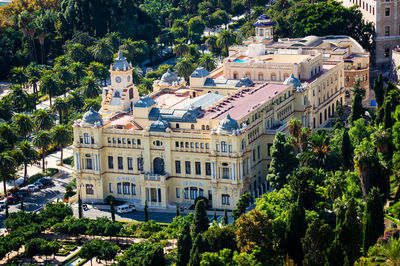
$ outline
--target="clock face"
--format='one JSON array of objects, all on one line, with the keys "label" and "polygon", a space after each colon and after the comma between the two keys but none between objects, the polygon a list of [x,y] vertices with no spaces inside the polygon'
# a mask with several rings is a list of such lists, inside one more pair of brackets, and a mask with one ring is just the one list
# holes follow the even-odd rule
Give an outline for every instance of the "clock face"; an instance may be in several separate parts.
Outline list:
[{"label": "clock face", "polygon": [[120,83],[121,81],[121,77],[117,76],[115,80],[116,80],[117,83]]}]

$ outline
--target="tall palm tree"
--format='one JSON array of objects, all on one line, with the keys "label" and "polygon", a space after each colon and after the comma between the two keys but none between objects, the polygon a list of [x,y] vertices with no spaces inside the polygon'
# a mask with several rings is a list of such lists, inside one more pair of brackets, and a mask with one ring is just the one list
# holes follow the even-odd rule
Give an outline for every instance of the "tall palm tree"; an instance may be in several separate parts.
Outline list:
[{"label": "tall palm tree", "polygon": [[49,111],[45,109],[39,109],[35,111],[33,115],[34,122],[36,125],[36,130],[50,130],[54,125],[54,120],[51,115]]},{"label": "tall palm tree", "polygon": [[52,107],[52,111],[55,112],[57,112],[59,116],[60,124],[63,124],[63,114],[67,112],[69,108],[70,107],[65,99],[60,98],[56,98],[56,99]]},{"label": "tall palm tree", "polygon": [[69,64],[69,67],[73,74],[73,83],[75,87],[77,87],[82,79],[87,75],[86,70],[85,72],[86,68],[85,65],[81,62],[71,62],[73,63]]},{"label": "tall palm tree", "polygon": [[199,65],[203,67],[208,71],[210,72],[216,68],[217,66],[216,60],[214,56],[211,54],[202,54],[200,57],[199,61]]},{"label": "tall palm tree", "polygon": [[52,140],[55,146],[57,146],[60,150],[60,161],[61,167],[63,164],[63,148],[64,148],[71,144],[72,140],[72,132],[67,125],[56,125],[51,131]]},{"label": "tall palm tree", "polygon": [[218,37],[216,41],[217,46],[222,49],[225,49],[225,55],[228,56],[229,52],[229,46],[230,46],[235,43],[236,39],[235,35],[234,34],[231,30],[223,30],[219,32]]},{"label": "tall palm tree", "polygon": [[83,80],[81,90],[82,88],[82,94],[83,94],[85,98],[96,98],[99,94],[101,89],[98,81],[93,75],[89,75]]},{"label": "tall palm tree", "polygon": [[24,179],[26,182],[27,174],[27,168],[28,164],[30,164],[38,160],[39,158],[37,151],[36,151],[28,140],[23,140],[18,144],[18,148],[22,151],[23,155],[24,173]]},{"label": "tall palm tree", "polygon": [[184,55],[185,55],[189,52],[189,48],[187,44],[183,43],[179,43],[174,46],[173,51],[176,56],[181,57]]},{"label": "tall palm tree", "polygon": [[26,114],[21,113],[17,113],[13,116],[12,121],[13,119],[13,124],[15,127],[18,135],[23,138],[27,138],[33,131],[35,127],[35,125],[30,116]]},{"label": "tall palm tree", "polygon": [[98,40],[97,40],[91,50],[92,56],[93,54],[94,59],[106,65],[110,64],[113,57],[113,46],[111,40],[108,38],[102,38]]},{"label": "tall palm tree", "polygon": [[41,150],[42,162],[42,170],[44,173],[45,169],[45,160],[46,152],[49,147],[52,143],[52,140],[51,135],[49,131],[41,130],[34,134],[34,137],[32,142],[34,146]]},{"label": "tall palm tree", "polygon": [[7,152],[4,152],[0,153],[0,174],[2,178],[3,183],[4,195],[6,195],[6,181],[9,180],[12,173],[15,172],[16,162],[14,158]]},{"label": "tall palm tree", "polygon": [[90,108],[92,108],[97,111],[101,108],[101,100],[100,102],[97,98],[91,99],[93,98],[89,98],[84,100],[85,104],[82,109],[85,112],[90,110]]},{"label": "tall palm tree", "polygon": [[312,133],[310,129],[306,127],[302,127],[300,132],[299,143],[300,147],[302,152],[306,151],[309,143],[309,138],[311,134]]},{"label": "tall palm tree", "polygon": [[365,138],[355,150],[355,157],[354,155],[355,167],[358,169],[360,181],[361,181],[363,195],[365,198],[370,188],[370,181],[372,170],[377,162],[377,153],[376,148],[367,140]]},{"label": "tall palm tree", "polygon": [[52,97],[59,95],[60,87],[61,83],[56,74],[52,71],[49,71],[43,75],[40,80],[40,89],[43,93],[48,95],[49,97],[50,105],[50,109],[52,106]]},{"label": "tall palm tree", "polygon": [[37,85],[39,81],[42,74],[42,66],[37,64],[33,62],[32,62],[27,66],[26,70],[26,74],[28,78],[28,82],[30,86],[32,86],[34,94],[37,96]]},{"label": "tall palm tree", "polygon": [[177,65],[176,63],[175,68],[178,74],[183,77],[188,81],[191,74],[195,69],[195,67],[191,60],[188,58],[179,58],[177,61]]},{"label": "tall palm tree", "polygon": [[27,81],[28,83],[28,78],[25,67],[20,66],[22,67],[13,67],[11,70],[8,78],[10,82],[22,86],[22,88],[25,88]]},{"label": "tall palm tree", "polygon": [[38,36],[41,49],[41,62],[42,64],[46,64],[45,47],[45,40],[47,33],[48,29],[47,28],[45,15],[43,14],[41,14],[37,16],[34,21],[35,27],[36,32]]},{"label": "tall palm tree", "polygon": [[141,84],[144,88],[150,92],[153,91],[153,85],[154,79],[150,78],[143,78]]},{"label": "tall palm tree", "polygon": [[84,104],[83,99],[80,93],[76,90],[70,92],[68,97],[67,98],[67,104],[71,106],[75,111],[79,111],[83,106]]},{"label": "tall palm tree", "polygon": [[25,109],[31,109],[30,107],[29,98],[30,98],[28,94],[22,89],[21,85],[14,85],[10,86],[10,92],[8,96],[9,100],[13,103],[13,108],[16,112],[20,112],[29,111]]},{"label": "tall palm tree", "polygon": [[[22,29],[23,35],[26,39],[27,37],[28,48],[30,56],[31,61],[37,61],[35,48],[34,45],[34,41],[32,37],[32,27],[33,29],[32,20],[32,15],[27,10],[23,10],[18,16],[18,21],[19,27]],[[33,42],[33,46],[32,48],[32,44]]]},{"label": "tall palm tree", "polygon": [[66,93],[69,87],[70,89],[73,82],[74,77],[72,72],[69,68],[68,66],[55,65],[53,69],[57,76],[57,77],[60,81],[61,92],[64,93],[64,98],[66,95]]},{"label": "tall palm tree", "polygon": [[218,37],[214,35],[210,35],[212,36],[207,36],[205,43],[207,47],[207,49],[213,53],[215,53],[218,48],[217,43],[217,41]]},{"label": "tall palm tree", "polygon": [[296,147],[295,148],[296,151],[299,152],[300,140],[300,134],[302,126],[302,125],[301,121],[296,118],[292,118],[288,123],[288,129],[291,136],[295,139],[295,143],[294,143]]},{"label": "tall palm tree", "polygon": [[12,148],[14,146],[18,139],[18,137],[15,131],[14,127],[13,127],[9,124],[5,123],[1,123],[3,124],[0,124],[0,139],[4,140],[8,148]]}]

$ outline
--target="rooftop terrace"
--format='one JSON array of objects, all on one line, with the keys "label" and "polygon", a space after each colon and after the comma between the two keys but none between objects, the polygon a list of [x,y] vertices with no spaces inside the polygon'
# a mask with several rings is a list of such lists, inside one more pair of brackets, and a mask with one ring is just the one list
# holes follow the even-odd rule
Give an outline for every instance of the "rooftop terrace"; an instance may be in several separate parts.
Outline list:
[{"label": "rooftop terrace", "polygon": [[214,119],[221,120],[225,118],[229,113],[234,120],[239,120],[246,116],[250,112],[260,106],[269,101],[273,98],[281,93],[292,85],[272,84],[265,83],[257,86],[253,90],[247,89],[243,89],[238,91],[234,94],[230,96],[225,98],[209,108],[205,112],[200,118],[205,119]]}]

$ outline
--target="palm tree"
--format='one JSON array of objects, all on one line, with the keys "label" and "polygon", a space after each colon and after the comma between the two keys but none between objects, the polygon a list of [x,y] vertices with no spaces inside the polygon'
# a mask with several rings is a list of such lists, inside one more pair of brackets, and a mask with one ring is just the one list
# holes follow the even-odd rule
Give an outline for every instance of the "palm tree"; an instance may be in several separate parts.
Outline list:
[{"label": "palm tree", "polygon": [[87,75],[86,70],[85,72],[86,68],[85,65],[81,62],[74,62],[70,64],[69,65],[69,69],[72,71],[73,75],[73,84],[77,87],[82,79]]},{"label": "palm tree", "polygon": [[10,175],[15,171],[16,163],[15,159],[7,152],[4,152],[0,153],[0,174],[2,177],[4,193],[5,196],[6,194],[6,181],[10,179]]},{"label": "palm tree", "polygon": [[22,88],[21,85],[14,85],[10,86],[10,91],[11,91],[8,96],[9,100],[13,103],[14,110],[20,113],[20,112],[27,111],[26,109],[30,109],[29,96]]},{"label": "palm tree", "polygon": [[57,96],[59,93],[61,83],[56,74],[52,71],[48,71],[41,77],[40,82],[40,89],[43,93],[48,95],[49,97],[50,105],[50,109],[52,106],[52,97]]},{"label": "palm tree", "polygon": [[101,89],[99,83],[93,75],[89,75],[83,80],[81,90],[82,88],[82,94],[83,94],[85,98],[96,98],[99,94]]},{"label": "palm tree", "polygon": [[5,141],[7,147],[11,149],[17,141],[18,139],[18,137],[14,129],[10,124],[4,123],[2,124],[0,124],[0,139]]},{"label": "palm tree", "polygon": [[48,29],[47,28],[45,15],[43,14],[41,14],[37,16],[34,22],[35,26],[36,32],[38,36],[41,49],[41,53],[42,57],[41,58],[41,62],[42,64],[46,64],[45,47],[45,45],[44,45],[47,32]]},{"label": "palm tree", "polygon": [[208,71],[210,72],[216,68],[217,67],[216,60],[213,56],[212,54],[202,54],[200,57],[199,61],[199,65],[203,67]]},{"label": "palm tree", "polygon": [[27,138],[33,131],[35,127],[35,125],[32,120],[30,116],[26,114],[21,113],[17,113],[13,116],[12,121],[13,119],[13,125],[15,126],[16,130],[20,137]]},{"label": "palm tree", "polygon": [[188,81],[191,74],[195,69],[195,67],[191,60],[188,58],[179,58],[177,61],[177,65],[176,63],[175,68],[178,74],[183,77]]},{"label": "palm tree", "polygon": [[[28,39],[28,48],[30,56],[31,61],[37,61],[35,48],[34,46],[34,42],[33,38],[32,33],[34,34],[34,31],[32,23],[32,19],[31,12],[30,14],[27,10],[23,10],[18,16],[18,26],[22,29],[23,35],[24,37]],[[32,49],[32,45],[31,40],[33,43],[33,47]]]},{"label": "palm tree", "polygon": [[141,84],[144,88],[150,92],[153,91],[153,85],[154,79],[150,78],[143,78]]},{"label": "palm tree", "polygon": [[300,140],[300,134],[302,126],[302,125],[301,121],[296,118],[292,118],[288,123],[288,129],[290,133],[290,134],[295,140],[295,151],[296,149],[298,153],[299,152]]},{"label": "palm tree", "polygon": [[32,62],[27,66],[26,70],[26,74],[28,78],[28,81],[29,85],[33,87],[33,91],[36,96],[37,96],[37,85],[39,81],[42,74],[42,66],[39,65],[33,62]]},{"label": "palm tree", "polygon": [[51,135],[49,131],[41,130],[34,134],[34,137],[32,142],[34,146],[41,150],[42,162],[42,170],[44,173],[45,169],[45,154],[50,145],[51,145],[52,141]]},{"label": "palm tree", "polygon": [[98,40],[97,40],[91,50],[92,56],[93,54],[94,59],[106,65],[110,64],[113,57],[113,46],[110,39],[108,38],[102,38]]},{"label": "palm tree", "polygon": [[214,53],[219,49],[217,45],[217,41],[218,37],[214,35],[210,35],[212,36],[207,36],[205,43],[207,47],[207,49],[213,53]]},{"label": "palm tree", "polygon": [[84,104],[83,99],[80,93],[76,90],[70,92],[68,97],[67,98],[67,104],[71,106],[75,111],[79,111],[83,106]]},{"label": "palm tree", "polygon": [[23,140],[18,144],[18,148],[22,151],[23,155],[24,173],[24,179],[26,182],[27,174],[27,168],[28,164],[30,164],[38,160],[39,158],[37,151],[32,147],[31,143],[27,140]]},{"label": "palm tree", "polygon": [[306,127],[302,127],[300,132],[299,143],[300,147],[302,152],[306,151],[309,143],[309,138],[311,134],[312,133],[310,129]]},{"label": "palm tree", "polygon": [[132,70],[132,80],[133,84],[137,85],[141,82],[142,76],[142,74],[139,68],[135,67]]},{"label": "palm tree", "polygon": [[187,44],[183,43],[178,43],[180,44],[175,45],[173,49],[174,54],[179,57],[183,57],[182,56],[187,54],[189,52],[189,48]]},{"label": "palm tree", "polygon": [[379,245],[380,247],[378,250],[378,255],[373,257],[376,261],[381,263],[383,263],[378,265],[385,265],[396,266],[400,265],[400,239],[397,239],[393,237],[390,237],[388,241],[385,243]]},{"label": "palm tree", "polygon": [[360,181],[361,181],[363,196],[365,198],[370,188],[370,176],[372,173],[372,169],[374,168],[377,161],[377,149],[367,140],[365,138],[355,150],[355,157],[354,155],[355,167],[358,169]]},{"label": "palm tree", "polygon": [[56,125],[51,131],[52,140],[56,147],[57,146],[60,150],[60,161],[61,167],[63,164],[63,148],[67,147],[72,141],[72,131],[65,125]]},{"label": "palm tree", "polygon": [[74,77],[72,72],[69,68],[68,66],[55,65],[53,69],[56,74],[58,79],[62,82],[60,83],[61,87],[61,90],[64,94],[64,98],[66,95],[67,90],[69,87],[70,89],[73,82]]},{"label": "palm tree", "polygon": [[49,111],[45,109],[39,109],[35,111],[33,116],[34,122],[36,125],[36,130],[50,130],[54,125],[54,120],[51,115]]},{"label": "palm tree", "polygon": [[84,112],[89,111],[90,108],[92,108],[97,111],[101,108],[101,100],[100,102],[97,98],[91,99],[93,98],[89,98],[84,100],[85,104],[82,109]]},{"label": "palm tree", "polygon": [[57,98],[54,103],[52,107],[52,111],[54,112],[58,112],[59,116],[60,124],[63,124],[63,114],[68,111],[69,107],[70,107],[67,103],[65,99],[59,98]]},{"label": "palm tree", "polygon": [[229,46],[230,46],[235,43],[236,39],[235,35],[234,34],[231,30],[223,30],[218,33],[218,38],[216,41],[217,46],[222,49],[225,49],[225,55],[228,56],[229,52]]},{"label": "palm tree", "polygon": [[28,78],[25,67],[20,66],[22,67],[13,67],[10,72],[9,78],[8,78],[11,83],[21,85],[23,89],[24,88],[25,88],[27,81],[28,83]]}]

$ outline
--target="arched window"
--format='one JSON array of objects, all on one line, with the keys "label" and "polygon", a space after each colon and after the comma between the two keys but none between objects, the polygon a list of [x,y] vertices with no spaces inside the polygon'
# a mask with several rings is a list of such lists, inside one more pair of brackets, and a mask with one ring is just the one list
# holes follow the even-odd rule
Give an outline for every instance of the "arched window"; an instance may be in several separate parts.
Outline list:
[{"label": "arched window", "polygon": [[191,124],[191,129],[195,129],[195,128],[194,124]]},{"label": "arched window", "polygon": [[263,73],[260,72],[258,75],[258,78],[260,81],[264,80]]},{"label": "arched window", "polygon": [[210,129],[209,125],[206,125],[206,130],[209,130]]},{"label": "arched window", "polygon": [[251,75],[250,72],[246,72],[245,76],[250,79],[251,79]]},{"label": "arched window", "polygon": [[288,77],[289,79],[289,74],[288,73],[284,73],[284,79],[285,81]]},{"label": "arched window", "polygon": [[233,79],[238,79],[238,73],[237,72],[233,72]]},{"label": "arched window", "polygon": [[179,123],[176,123],[176,128],[179,129]]},{"label": "arched window", "polygon": [[202,130],[205,130],[205,125],[202,125]]},{"label": "arched window", "polygon": [[275,73],[271,73],[271,79],[272,81],[276,81],[276,74]]}]

